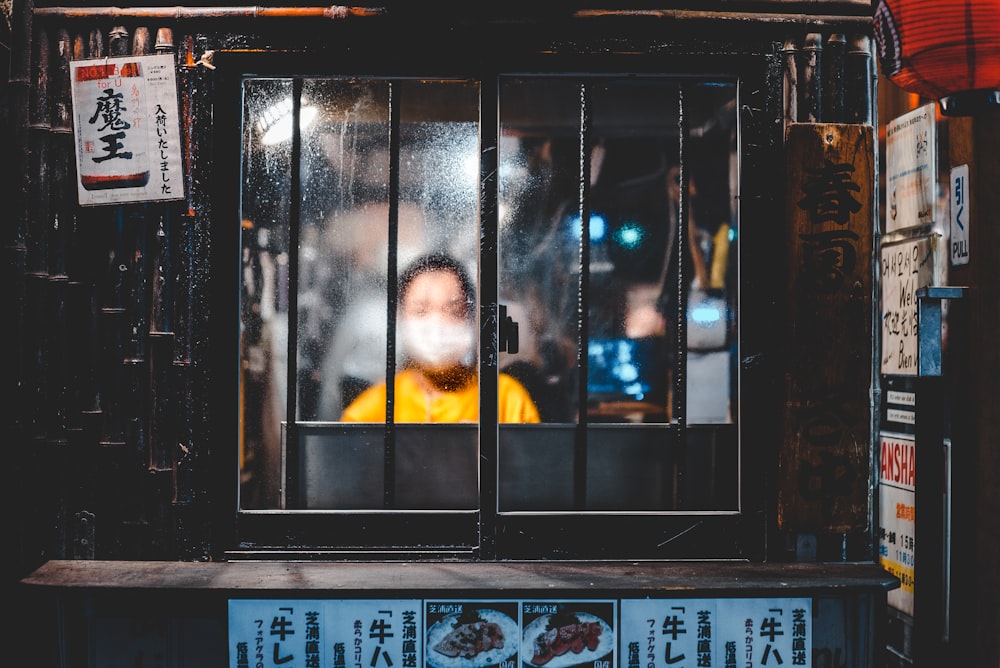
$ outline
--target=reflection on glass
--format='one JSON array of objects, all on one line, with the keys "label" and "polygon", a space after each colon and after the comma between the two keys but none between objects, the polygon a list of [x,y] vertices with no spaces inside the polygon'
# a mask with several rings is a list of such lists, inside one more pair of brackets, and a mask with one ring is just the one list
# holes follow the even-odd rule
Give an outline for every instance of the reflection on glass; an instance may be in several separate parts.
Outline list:
[{"label": "reflection on glass", "polygon": [[[329,497],[317,492],[315,481],[369,480],[376,472],[361,472],[349,446],[357,441],[336,430],[316,429],[339,419],[345,407],[365,389],[385,381],[389,303],[389,257],[399,270],[419,255],[432,251],[448,251],[475,277],[478,246],[479,85],[461,81],[401,81],[349,78],[304,78],[300,97],[300,150],[296,164],[291,153],[292,79],[248,79],[244,85],[244,189],[242,201],[245,235],[243,385],[242,419],[241,508],[287,508]],[[397,488],[385,491],[380,483],[343,507],[382,507],[387,498],[393,507],[475,507],[467,495],[458,499],[422,498],[418,487],[406,486],[413,460],[402,441],[395,452]],[[390,100],[400,108],[396,218],[390,221]],[[285,498],[284,470],[293,461],[298,468],[297,498]],[[297,217],[291,220],[291,173],[296,168],[300,184]],[[458,459],[473,470],[461,475],[476,485],[475,456]],[[288,388],[288,349],[295,350],[293,385]],[[370,444],[378,462],[384,461],[382,441]],[[294,406],[296,420],[291,429],[286,420],[287,407]],[[464,450],[475,452],[479,442],[473,433]],[[295,290],[295,314],[288,313],[290,290]],[[289,348],[289,326],[294,326],[295,345]]]},{"label": "reflection on glass", "polygon": [[[737,390],[737,170],[735,85],[652,77],[601,79],[503,77],[500,81],[498,180],[499,300],[519,326],[520,350],[499,353],[499,370],[526,388],[543,424],[500,426],[498,493],[500,511],[730,509],[735,507]],[[428,252],[447,252],[474,278],[479,274],[479,133],[497,130],[479,127],[479,84],[465,81],[308,78],[301,81],[300,151],[294,157],[288,129],[292,79],[249,79],[244,83],[241,337],[241,508],[475,509],[478,503],[478,426],[473,422],[435,437],[419,436],[412,446],[401,419],[394,444],[383,441],[384,425],[348,424],[342,413],[360,394],[385,382],[388,367],[405,374],[407,328],[401,316],[393,339],[388,338],[389,317],[402,315],[390,301],[398,271]],[[587,225],[580,218],[580,86],[584,85],[589,107]],[[390,101],[398,110],[398,191],[390,192]],[[446,497],[439,473],[450,465],[455,484]],[[473,285],[470,313],[479,311]],[[584,441],[575,426],[587,422]],[[301,188],[293,194],[293,171]]]},{"label": "reflection on glass", "polygon": [[[501,84],[500,202],[501,301],[523,314],[519,355],[501,355],[501,368],[508,368],[531,384],[545,422],[574,423],[581,415],[578,375],[586,365],[586,405],[582,406],[588,422],[669,422],[674,419],[674,382],[684,382],[687,423],[732,423],[735,395],[730,369],[736,336],[735,315],[736,144],[735,85],[684,83],[654,78],[586,82],[590,114],[587,255],[584,261],[580,202],[580,81],[509,77]],[[677,351],[677,333],[682,324],[687,330],[687,348]],[[674,379],[680,355],[686,367],[686,378]],[[688,191],[683,199],[680,192],[682,162]],[[679,136],[682,112],[687,135]]]},{"label": "reflection on glass", "polygon": [[580,225],[578,216],[579,166],[577,143],[579,120],[579,84],[571,79],[502,79],[500,96],[499,191],[499,297],[513,319],[519,323],[519,350],[516,355],[500,352],[499,368],[519,379],[531,391],[543,422],[564,422],[573,420],[578,329],[578,271],[577,250]]},{"label": "reflection on glass", "polygon": [[286,375],[289,269],[288,227],[291,157],[291,142],[264,143],[263,138],[275,123],[283,122],[275,114],[275,103],[292,100],[291,80],[256,79],[244,85],[242,227],[240,430],[241,502],[246,507],[278,507],[281,484],[281,430],[286,418]]},{"label": "reflection on glass", "polygon": [[[701,84],[665,78],[579,80],[511,77],[500,81],[500,299],[521,322],[521,353],[501,356],[500,367],[520,377],[533,392],[545,426],[500,428],[500,511],[565,510],[648,510],[735,507],[735,430],[693,429],[690,425],[732,425],[735,421],[736,382],[731,370],[735,357],[737,286],[734,270],[737,190],[735,84]],[[586,98],[589,126],[586,141],[589,181],[581,211],[581,97]],[[573,426],[584,420],[589,426],[583,440]],[[684,433],[670,428],[671,424],[689,424]],[[585,230],[580,215],[590,217]]]},{"label": "reflection on glass", "polygon": [[[302,95],[324,110],[310,131],[303,136],[301,168],[302,205],[299,246],[298,317],[298,421],[336,420],[345,402],[366,385],[385,377],[386,273],[389,240],[388,193],[389,152],[389,85],[386,81],[321,79],[305,81]],[[401,238],[423,223],[401,213],[399,226]]]}]

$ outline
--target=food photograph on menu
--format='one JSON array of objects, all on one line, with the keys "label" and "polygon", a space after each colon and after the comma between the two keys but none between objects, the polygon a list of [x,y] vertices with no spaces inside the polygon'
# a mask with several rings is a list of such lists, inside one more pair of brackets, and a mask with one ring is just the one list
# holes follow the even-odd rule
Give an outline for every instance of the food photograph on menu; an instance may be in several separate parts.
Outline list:
[{"label": "food photograph on menu", "polygon": [[426,664],[432,668],[516,668],[519,645],[519,632],[516,603],[500,602],[465,601],[461,602],[427,602],[426,615],[427,629],[425,651]]},{"label": "food photograph on menu", "polygon": [[568,668],[575,667],[600,668],[612,668],[615,636],[611,623],[615,617],[614,602],[588,602],[567,601],[563,602],[522,602],[522,619],[521,656],[523,664],[529,668]]}]

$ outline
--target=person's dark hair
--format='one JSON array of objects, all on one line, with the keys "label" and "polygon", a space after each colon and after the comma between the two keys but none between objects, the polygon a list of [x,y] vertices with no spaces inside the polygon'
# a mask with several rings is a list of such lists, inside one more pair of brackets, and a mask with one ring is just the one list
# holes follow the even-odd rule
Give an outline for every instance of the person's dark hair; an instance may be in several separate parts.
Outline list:
[{"label": "person's dark hair", "polygon": [[467,314],[471,315],[475,302],[475,288],[463,266],[454,258],[444,253],[436,252],[418,258],[405,268],[401,274],[398,283],[398,299],[400,303],[404,301],[412,280],[418,275],[433,271],[450,271],[458,278],[466,301]]}]

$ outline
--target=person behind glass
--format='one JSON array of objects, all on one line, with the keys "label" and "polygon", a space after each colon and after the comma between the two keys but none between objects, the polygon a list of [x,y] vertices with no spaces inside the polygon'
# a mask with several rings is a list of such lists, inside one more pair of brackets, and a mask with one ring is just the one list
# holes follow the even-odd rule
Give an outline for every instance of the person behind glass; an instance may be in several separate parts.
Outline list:
[{"label": "person behind glass", "polygon": [[[473,285],[458,261],[444,254],[433,254],[418,259],[402,273],[399,282],[399,337],[404,359],[401,371],[395,375],[394,413],[396,422],[476,422],[479,417],[479,397],[476,361],[476,335]],[[498,418],[500,422],[540,422],[539,413],[527,390],[510,375],[499,373],[498,378]],[[365,390],[344,411],[340,420],[347,422],[384,422],[386,406],[386,385],[384,381]]]}]

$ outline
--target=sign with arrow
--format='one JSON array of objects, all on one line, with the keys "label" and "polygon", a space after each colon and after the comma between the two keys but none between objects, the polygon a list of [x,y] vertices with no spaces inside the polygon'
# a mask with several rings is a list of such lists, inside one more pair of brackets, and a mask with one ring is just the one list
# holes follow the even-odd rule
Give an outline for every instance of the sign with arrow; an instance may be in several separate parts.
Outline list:
[{"label": "sign with arrow", "polygon": [[970,214],[969,191],[969,170],[968,165],[960,165],[953,168],[950,173],[951,201],[950,226],[950,256],[952,266],[969,264],[969,228]]}]

